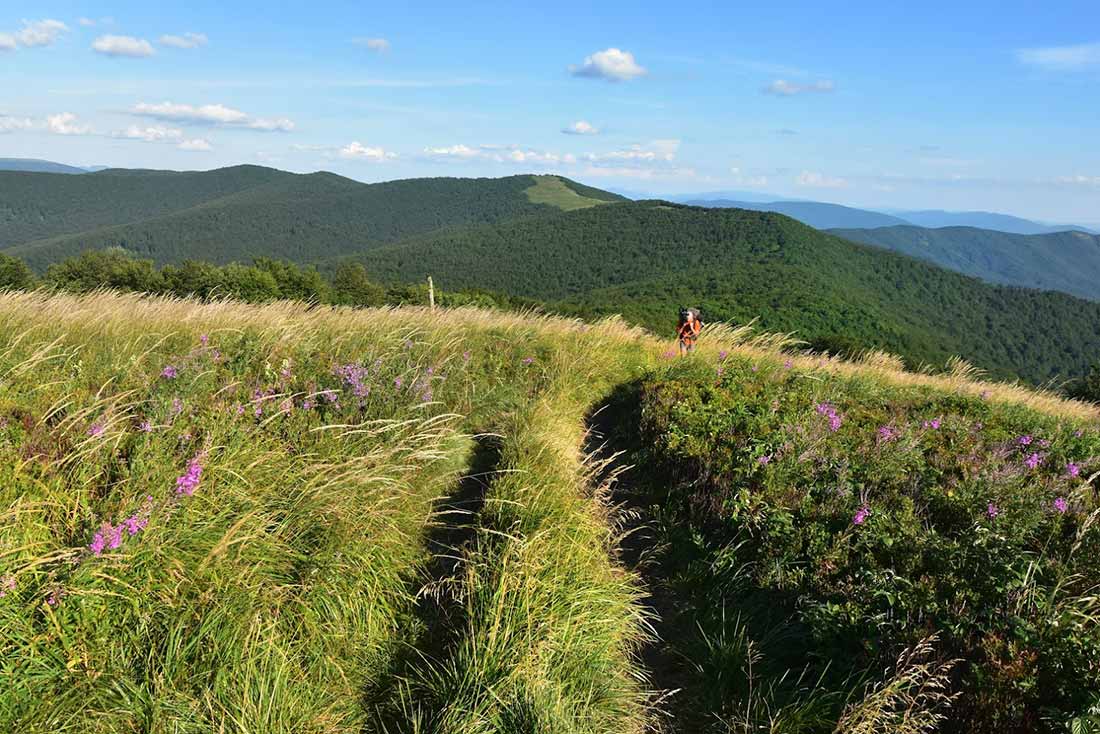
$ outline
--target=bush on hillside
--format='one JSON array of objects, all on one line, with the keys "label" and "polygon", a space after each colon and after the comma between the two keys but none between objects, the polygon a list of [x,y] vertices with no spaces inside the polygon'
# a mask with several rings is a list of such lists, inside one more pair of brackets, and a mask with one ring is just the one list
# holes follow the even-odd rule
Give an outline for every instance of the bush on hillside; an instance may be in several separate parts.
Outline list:
[{"label": "bush on hillside", "polygon": [[[936,633],[939,660],[959,659],[952,691],[958,693],[943,731],[990,732],[1041,731],[1086,711],[1100,688],[1100,606],[1094,593],[1100,582],[1100,526],[1093,522],[1098,496],[1084,478],[1100,469],[1100,436],[1095,431],[981,398],[886,387],[866,379],[848,380],[731,357],[717,365],[690,364],[650,377],[640,386],[641,474],[658,477],[648,492],[663,534],[665,572],[684,601],[677,629],[692,630],[680,649],[702,671],[723,669],[724,641],[740,635],[754,636],[757,651],[772,662],[775,685],[784,670],[809,665],[809,681],[820,676],[826,691],[842,692],[861,676],[874,677],[903,650]],[[707,698],[720,715],[734,715],[737,699],[721,694]],[[699,689],[713,692],[716,682],[708,679]]]},{"label": "bush on hillside", "polygon": [[68,259],[50,266],[45,275],[46,282],[64,290],[80,293],[106,287],[139,292],[157,292],[163,289],[163,279],[150,260],[136,259],[120,247],[104,250],[83,252],[79,257]]}]

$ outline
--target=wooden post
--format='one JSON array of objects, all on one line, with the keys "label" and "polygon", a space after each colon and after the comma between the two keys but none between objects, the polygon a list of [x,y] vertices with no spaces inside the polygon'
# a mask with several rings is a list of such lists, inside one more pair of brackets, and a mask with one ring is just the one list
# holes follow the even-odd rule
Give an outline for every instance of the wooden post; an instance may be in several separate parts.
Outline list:
[{"label": "wooden post", "polygon": [[434,310],[435,306],[434,289],[433,281],[431,276],[428,277],[429,295],[429,301],[430,309]]}]

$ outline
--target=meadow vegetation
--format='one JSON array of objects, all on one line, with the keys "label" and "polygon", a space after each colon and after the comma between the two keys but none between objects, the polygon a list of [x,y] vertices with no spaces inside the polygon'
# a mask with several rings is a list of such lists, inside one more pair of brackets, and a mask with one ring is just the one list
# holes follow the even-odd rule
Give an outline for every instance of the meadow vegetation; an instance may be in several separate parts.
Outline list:
[{"label": "meadow vegetation", "polygon": [[853,362],[804,352],[784,338],[712,326],[694,357],[677,359],[666,343],[614,319],[596,323],[471,308],[354,309],[282,301],[261,305],[91,291],[83,295],[4,292],[0,306],[0,729],[34,732],[632,732],[654,731],[775,732],[1088,731],[1100,690],[1100,641],[1097,407],[1016,386],[985,381],[961,361],[940,375],[906,373],[897,357],[875,352]]}]

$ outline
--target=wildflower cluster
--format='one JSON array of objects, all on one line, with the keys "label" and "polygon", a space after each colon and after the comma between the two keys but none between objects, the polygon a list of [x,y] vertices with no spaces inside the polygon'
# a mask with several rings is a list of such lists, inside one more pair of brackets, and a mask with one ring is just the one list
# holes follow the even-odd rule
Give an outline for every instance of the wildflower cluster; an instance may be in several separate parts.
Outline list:
[{"label": "wildflower cluster", "polygon": [[827,418],[830,431],[837,432],[841,426],[843,421],[840,415],[832,404],[825,402],[820,402],[815,407],[815,411],[819,414]]},{"label": "wildflower cluster", "polygon": [[99,556],[107,550],[115,550],[121,546],[125,538],[135,536],[147,527],[152,513],[154,500],[152,496],[147,496],[143,504],[139,510],[114,525],[105,521],[95,534],[88,548],[94,556]]},{"label": "wildflower cluster", "polygon": [[178,477],[176,481],[176,492],[177,496],[192,496],[200,482],[203,470],[202,463],[204,457],[201,453],[191,459],[184,474]]}]

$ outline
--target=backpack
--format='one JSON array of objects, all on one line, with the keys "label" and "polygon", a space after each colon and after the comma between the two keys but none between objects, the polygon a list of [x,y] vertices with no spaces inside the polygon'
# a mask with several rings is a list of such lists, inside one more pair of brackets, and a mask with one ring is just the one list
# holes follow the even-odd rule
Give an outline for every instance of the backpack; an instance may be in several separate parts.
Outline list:
[{"label": "backpack", "polygon": [[682,326],[686,322],[688,313],[690,312],[701,327],[703,323],[698,309],[694,308],[681,308],[679,314],[679,326]]}]

